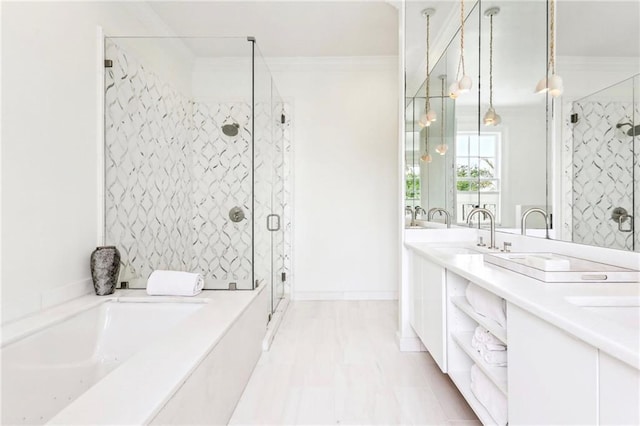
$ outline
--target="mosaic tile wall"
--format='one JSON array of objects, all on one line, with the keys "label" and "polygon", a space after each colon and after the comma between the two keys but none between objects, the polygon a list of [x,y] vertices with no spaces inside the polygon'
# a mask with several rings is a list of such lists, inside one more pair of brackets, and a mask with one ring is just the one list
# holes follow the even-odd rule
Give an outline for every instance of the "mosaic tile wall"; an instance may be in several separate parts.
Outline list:
[{"label": "mosaic tile wall", "polygon": [[[107,58],[113,59],[113,67],[107,70],[105,115],[106,119],[106,243],[117,246],[121,251],[123,263],[136,278],[131,284],[135,287],[145,287],[148,275],[155,269],[170,269],[196,271],[205,274],[205,288],[228,288],[229,282],[235,282],[239,288],[251,288],[252,253],[251,146],[251,108],[248,103],[238,102],[219,104],[193,102],[173,89],[112,41],[107,40],[106,47]],[[270,244],[272,235],[266,231],[266,218],[275,194],[280,192],[280,204],[290,209],[290,159],[285,156],[277,165],[274,159],[281,153],[291,151],[290,128],[286,128],[282,137],[275,137],[277,129],[267,131],[271,119],[268,105],[261,107],[257,104],[256,113],[256,145],[256,230],[255,234],[256,279],[267,280],[271,271]],[[283,222],[285,244],[273,259],[277,275],[284,266],[290,271],[291,236],[291,215],[287,214]],[[221,130],[222,125],[234,122],[241,124],[238,137],[225,136]],[[231,222],[228,215],[230,209],[236,206],[243,208],[246,219],[238,223]],[[283,164],[284,173],[275,173],[272,167]]]},{"label": "mosaic tile wall", "polygon": [[139,64],[133,57],[112,43],[107,43],[106,56],[113,59],[113,67],[107,69],[105,110],[106,114],[105,135],[107,143],[105,148],[106,168],[106,244],[115,246],[120,250],[123,265],[128,265],[130,277],[144,277],[144,280],[136,280],[135,284],[145,286],[148,275],[155,269],[189,270],[194,253],[192,239],[192,220],[193,214],[191,164],[192,153],[191,149],[192,103]]},{"label": "mosaic tile wall", "polygon": [[[573,103],[573,112],[578,114],[579,119],[571,131],[572,139],[565,139],[565,143],[572,143],[571,151],[572,159],[570,164],[572,181],[571,190],[572,195],[571,218],[572,240],[579,243],[619,249],[633,250],[635,241],[635,249],[640,251],[640,226],[635,226],[635,232],[619,232],[617,223],[611,219],[611,211],[617,207],[623,207],[632,215],[637,216],[640,211],[640,197],[636,197],[634,207],[634,189],[638,194],[638,178],[634,179],[634,167],[636,176],[640,176],[639,162],[640,158],[638,137],[633,138],[616,129],[616,123],[632,121],[634,116],[640,118],[640,107],[630,102],[603,102],[588,101]],[[630,227],[627,221],[625,228]]]}]

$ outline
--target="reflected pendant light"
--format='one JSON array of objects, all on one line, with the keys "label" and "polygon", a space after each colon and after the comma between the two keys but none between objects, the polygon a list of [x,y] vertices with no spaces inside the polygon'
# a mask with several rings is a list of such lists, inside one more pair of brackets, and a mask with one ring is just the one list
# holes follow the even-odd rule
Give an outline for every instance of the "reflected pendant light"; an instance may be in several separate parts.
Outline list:
[{"label": "reflected pendant light", "polygon": [[563,82],[560,76],[556,75],[555,56],[555,0],[549,0],[549,62],[547,68],[547,75],[538,82],[535,89],[535,93],[543,93],[548,92],[553,97],[559,97],[563,92]]},{"label": "reflected pendant light", "polygon": [[441,83],[441,142],[435,149],[437,153],[441,155],[445,155],[448,150],[448,145],[446,144],[445,133],[446,126],[445,103],[446,98],[445,95],[445,89],[446,75],[439,76]]},{"label": "reflected pendant light", "polygon": [[472,79],[465,73],[464,50],[464,27],[465,23],[464,12],[464,0],[461,0],[460,5],[460,55],[456,77],[457,81],[449,87],[449,98],[456,99],[461,94],[469,91],[472,87]]},{"label": "reflected pendant light", "polygon": [[430,17],[435,14],[435,9],[431,8],[427,8],[421,12],[423,17],[426,18],[427,25],[426,38],[426,78],[425,87],[426,85],[425,94],[426,97],[425,102],[425,112],[419,121],[419,125],[422,127],[427,127],[437,120],[437,116],[434,110],[431,109],[429,96],[430,88]]},{"label": "reflected pendant light", "polygon": [[489,108],[484,116],[483,121],[486,126],[494,126],[501,123],[501,118],[495,111],[493,104],[493,20],[494,16],[498,14],[500,10],[497,6],[486,10],[484,15],[490,18],[490,47],[489,52],[490,56],[489,65],[489,79],[490,93]]}]

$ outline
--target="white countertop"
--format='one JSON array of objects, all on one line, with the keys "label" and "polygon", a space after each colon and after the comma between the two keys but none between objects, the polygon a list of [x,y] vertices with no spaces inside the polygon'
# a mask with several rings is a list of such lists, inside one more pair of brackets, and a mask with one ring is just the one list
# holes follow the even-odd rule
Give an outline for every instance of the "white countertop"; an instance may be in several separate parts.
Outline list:
[{"label": "white countertop", "polygon": [[587,297],[640,297],[640,283],[546,283],[484,262],[482,256],[463,254],[447,254],[433,249],[439,247],[465,247],[484,252],[489,251],[480,249],[471,242],[429,242],[406,242],[405,246],[425,258],[473,282],[502,297],[511,303],[533,314],[606,353],[640,370],[640,324],[636,327],[628,327],[569,302],[564,298]]},{"label": "white countertop", "polygon": [[109,296],[87,295],[50,309],[39,314],[3,325],[3,346],[22,335],[32,333],[48,325],[60,321],[79,310],[86,309],[109,300],[117,299],[140,302],[178,302],[182,300],[192,302],[201,301],[204,306],[186,319],[179,325],[167,331],[166,336],[136,353],[54,417],[48,424],[145,424],[150,422],[173,394],[226,333],[239,316],[267,286],[262,286],[254,291],[204,291],[195,297],[183,298],[156,296],[148,296],[144,290],[129,290],[119,291]]}]

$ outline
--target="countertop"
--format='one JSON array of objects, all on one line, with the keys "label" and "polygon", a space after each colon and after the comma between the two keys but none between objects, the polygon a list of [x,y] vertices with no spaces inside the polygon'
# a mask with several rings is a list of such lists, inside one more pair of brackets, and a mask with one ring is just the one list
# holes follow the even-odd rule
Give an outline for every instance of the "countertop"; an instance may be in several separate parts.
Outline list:
[{"label": "countertop", "polygon": [[437,250],[438,247],[465,247],[484,253],[489,253],[487,249],[480,249],[471,242],[438,243],[408,242],[404,245],[424,258],[433,262],[456,274],[461,276],[498,295],[513,304],[550,323],[587,343],[635,368],[640,370],[640,324],[636,327],[626,326],[582,307],[569,303],[565,298],[584,297],[596,298],[627,297],[640,297],[640,283],[546,283],[484,262],[482,256],[465,254],[449,254]]}]

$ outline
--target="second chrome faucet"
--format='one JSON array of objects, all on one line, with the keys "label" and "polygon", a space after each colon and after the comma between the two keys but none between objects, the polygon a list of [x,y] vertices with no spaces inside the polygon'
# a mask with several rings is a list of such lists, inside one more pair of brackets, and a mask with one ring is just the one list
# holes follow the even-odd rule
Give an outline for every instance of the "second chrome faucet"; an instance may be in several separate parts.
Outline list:
[{"label": "second chrome faucet", "polygon": [[467,217],[467,223],[471,225],[472,221],[472,217],[477,214],[483,214],[487,217],[489,217],[490,225],[490,242],[489,249],[498,249],[495,244],[495,218],[493,214],[487,209],[478,207],[471,210]]}]

